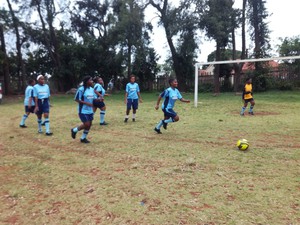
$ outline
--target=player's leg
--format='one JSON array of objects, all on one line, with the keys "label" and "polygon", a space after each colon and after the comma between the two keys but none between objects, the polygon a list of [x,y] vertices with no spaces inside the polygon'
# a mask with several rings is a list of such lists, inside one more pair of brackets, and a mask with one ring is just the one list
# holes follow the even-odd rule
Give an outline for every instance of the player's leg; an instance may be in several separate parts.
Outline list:
[{"label": "player's leg", "polygon": [[135,122],[137,109],[138,109],[138,99],[134,99],[132,105],[133,108],[132,121]]},{"label": "player's leg", "polygon": [[43,105],[44,119],[45,126],[46,130],[46,134],[47,136],[51,136],[53,134],[50,130],[50,120],[49,118],[50,106],[48,101],[45,101]]},{"label": "player's leg", "polygon": [[105,122],[106,108],[105,104],[103,101],[102,103],[102,107],[100,109],[100,125],[109,125]]},{"label": "player's leg", "polygon": [[124,121],[126,123],[128,121],[129,115],[132,105],[132,101],[133,100],[129,99],[127,101],[127,107],[126,105],[127,109],[126,107],[126,113]]},{"label": "player's leg", "polygon": [[87,140],[87,137],[90,129],[92,125],[93,115],[94,114],[85,114],[86,116],[86,121],[82,124],[84,125],[84,129],[80,140],[82,143],[88,143],[91,142]]},{"label": "player's leg", "polygon": [[26,128],[27,126],[26,127],[25,122],[31,112],[33,112],[34,107],[30,107],[30,108],[27,106],[25,106],[25,113],[22,117],[21,121],[19,125],[21,128]]},{"label": "player's leg", "polygon": [[251,106],[250,104],[249,114],[251,115],[254,115],[253,109],[255,104],[255,102],[253,98],[250,102]]},{"label": "player's leg", "polygon": [[248,103],[248,101],[246,100],[244,100],[244,104],[241,110],[240,115],[243,116],[244,116],[244,113],[247,107]]}]

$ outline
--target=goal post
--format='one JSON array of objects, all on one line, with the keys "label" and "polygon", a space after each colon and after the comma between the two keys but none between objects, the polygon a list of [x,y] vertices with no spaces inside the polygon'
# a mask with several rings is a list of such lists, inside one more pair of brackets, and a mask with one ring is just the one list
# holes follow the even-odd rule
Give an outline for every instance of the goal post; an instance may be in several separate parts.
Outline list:
[{"label": "goal post", "polygon": [[198,89],[199,77],[198,70],[201,66],[206,65],[226,64],[234,63],[238,63],[257,62],[270,61],[289,60],[300,59],[300,54],[299,56],[295,56],[277,57],[266,58],[250,59],[244,59],[230,60],[222,61],[204,62],[196,63],[195,66],[195,77],[194,96],[194,106],[197,107],[198,105]]}]

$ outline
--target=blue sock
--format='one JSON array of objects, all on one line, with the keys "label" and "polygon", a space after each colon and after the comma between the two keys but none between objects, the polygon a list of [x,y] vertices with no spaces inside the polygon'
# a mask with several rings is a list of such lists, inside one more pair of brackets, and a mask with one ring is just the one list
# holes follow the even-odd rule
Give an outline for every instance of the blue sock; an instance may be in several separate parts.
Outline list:
[{"label": "blue sock", "polygon": [[89,132],[89,130],[84,130],[82,135],[81,138],[81,139],[85,139],[87,136]]},{"label": "blue sock", "polygon": [[244,114],[244,113],[246,109],[246,107],[242,107],[241,113],[239,114]]},{"label": "blue sock", "polygon": [[255,106],[250,106],[249,112],[251,112],[249,113],[253,112],[253,107]]},{"label": "blue sock", "polygon": [[73,128],[73,132],[77,133],[78,131],[78,127],[74,127],[76,128]]},{"label": "blue sock", "polygon": [[160,129],[163,124],[162,120],[157,124],[156,128],[159,129]]},{"label": "blue sock", "polygon": [[25,125],[25,121],[28,117],[28,115],[26,114],[24,114],[21,121],[20,125]]},{"label": "blue sock", "polygon": [[42,127],[41,122],[42,124],[42,119],[37,119],[38,125],[38,131],[41,132],[42,132]]},{"label": "blue sock", "polygon": [[172,120],[174,119],[170,117],[169,119],[163,121],[166,123],[170,123],[175,122]]},{"label": "blue sock", "polygon": [[104,110],[105,111],[100,111],[100,123],[104,123],[105,119],[104,121],[106,111]]},{"label": "blue sock", "polygon": [[45,118],[44,122],[45,124],[46,129],[46,133],[50,133],[50,123],[49,118]]}]

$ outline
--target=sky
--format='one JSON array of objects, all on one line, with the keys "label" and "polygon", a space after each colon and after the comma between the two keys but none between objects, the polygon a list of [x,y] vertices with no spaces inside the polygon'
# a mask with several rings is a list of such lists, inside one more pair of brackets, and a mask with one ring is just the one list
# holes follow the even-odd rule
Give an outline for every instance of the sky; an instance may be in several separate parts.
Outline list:
[{"label": "sky", "polygon": [[[271,32],[270,36],[271,38],[270,43],[273,50],[272,52],[273,56],[278,56],[277,52],[275,51],[278,44],[280,44],[279,38],[292,37],[300,35],[300,28],[298,24],[300,17],[299,8],[300,4],[300,0],[266,0],[266,5],[265,5],[270,16],[267,21]],[[151,37],[153,46],[161,57],[159,61],[162,64],[168,55],[168,47],[163,28],[161,27],[157,27],[158,18],[156,16],[155,11],[152,7],[146,11],[146,17],[151,22],[154,27],[153,33]],[[215,50],[215,43],[212,41],[208,41],[200,37],[200,41],[199,46],[201,53],[198,54],[197,62],[207,62],[207,57],[211,52]],[[239,29],[236,35],[237,45],[237,49],[241,47],[241,43],[237,40],[241,40],[240,29]],[[237,8],[242,8],[242,0],[236,0],[234,7]],[[172,3],[175,4],[179,0],[172,0]],[[247,45],[250,50],[249,41],[248,41]]]}]

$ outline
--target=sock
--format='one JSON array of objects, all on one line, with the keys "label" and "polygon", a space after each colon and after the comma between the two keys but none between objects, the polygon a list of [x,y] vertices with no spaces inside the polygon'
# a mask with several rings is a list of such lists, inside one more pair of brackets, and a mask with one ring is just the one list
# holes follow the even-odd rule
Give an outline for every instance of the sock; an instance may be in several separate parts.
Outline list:
[{"label": "sock", "polygon": [[244,113],[246,109],[246,107],[242,107],[241,113],[239,114],[244,114]]},{"label": "sock", "polygon": [[132,114],[132,119],[135,119],[136,118],[136,114]]},{"label": "sock", "polygon": [[82,135],[81,138],[81,139],[85,139],[87,136],[89,132],[89,130],[84,130]]},{"label": "sock", "polygon": [[104,123],[105,119],[104,121],[106,111],[104,110],[105,111],[100,111],[100,123]]},{"label": "sock", "polygon": [[28,115],[26,114],[24,114],[21,121],[20,125],[25,125],[25,121],[28,117]]},{"label": "sock", "polygon": [[73,132],[77,133],[78,131],[78,127],[74,127],[76,128],[73,128]]},{"label": "sock", "polygon": [[253,112],[253,110],[254,106],[250,106],[249,112],[251,112],[249,113]]},{"label": "sock", "polygon": [[49,118],[45,118],[44,122],[45,124],[46,129],[46,133],[50,133],[50,123]]},{"label": "sock", "polygon": [[129,115],[125,115],[125,119],[128,119],[129,117]]},{"label": "sock", "polygon": [[163,124],[163,123],[162,119],[157,125],[156,128],[159,129],[160,129]]},{"label": "sock", "polygon": [[42,127],[41,122],[42,124],[42,119],[37,119],[38,125],[38,131],[41,132],[42,132]]},{"label": "sock", "polygon": [[170,117],[169,119],[163,121],[166,123],[170,123],[175,122],[172,120],[174,119]]}]

